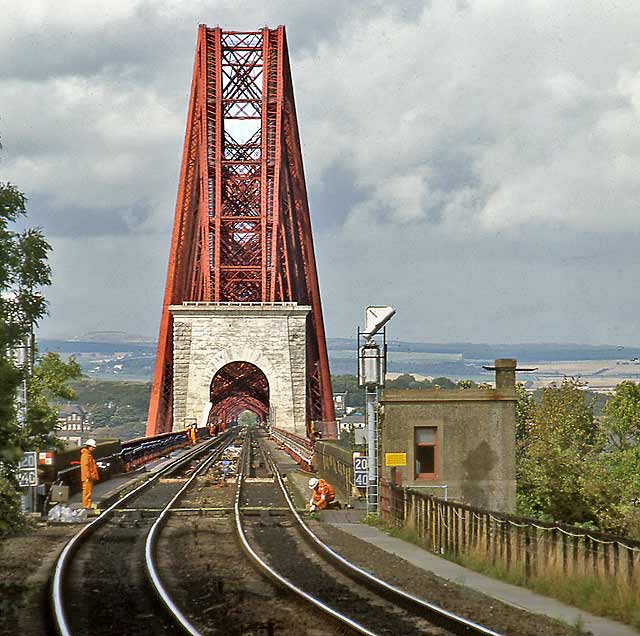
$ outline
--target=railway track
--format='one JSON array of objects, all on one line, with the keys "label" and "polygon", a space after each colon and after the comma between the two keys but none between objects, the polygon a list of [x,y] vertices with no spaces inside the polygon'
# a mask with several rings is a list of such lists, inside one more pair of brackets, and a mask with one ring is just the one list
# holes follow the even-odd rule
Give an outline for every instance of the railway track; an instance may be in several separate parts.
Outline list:
[{"label": "railway track", "polygon": [[[447,634],[499,636],[496,632],[407,593],[381,580],[348,561],[325,545],[314,533],[297,511],[273,460],[252,435],[246,435],[238,475],[234,513],[238,532],[244,549],[263,572],[293,594],[309,603],[352,633],[376,636],[385,634],[440,635]],[[258,517],[246,514],[247,508],[271,508],[271,514]]]},{"label": "railway track", "polygon": [[[51,607],[56,629],[63,636],[86,634],[174,634],[177,625],[183,630],[187,629],[184,616],[172,601],[158,574],[153,549],[159,533],[171,510],[199,475],[203,474],[232,442],[236,436],[230,432],[188,453],[170,464],[105,510],[102,515],[86,526],[67,543],[56,563],[51,588]],[[160,611],[159,600],[167,611]],[[134,505],[133,510],[124,508]]]},{"label": "railway track", "polygon": [[[213,493],[209,476],[221,466],[218,461],[235,437],[219,438],[177,460],[114,504],[92,523],[87,525],[66,545],[55,566],[52,588],[52,612],[58,633],[64,636],[121,634],[206,634],[245,635],[319,634],[420,635],[475,634],[498,636],[496,633],[407,594],[365,572],[325,546],[315,535],[296,509],[275,464],[259,437],[249,428],[233,479]],[[250,558],[245,558],[235,535]]]}]

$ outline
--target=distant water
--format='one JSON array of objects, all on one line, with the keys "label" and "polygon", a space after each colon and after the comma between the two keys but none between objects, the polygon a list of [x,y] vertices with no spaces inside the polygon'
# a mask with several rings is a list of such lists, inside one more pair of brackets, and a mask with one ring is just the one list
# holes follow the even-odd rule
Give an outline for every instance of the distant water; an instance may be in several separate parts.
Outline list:
[{"label": "distant water", "polygon": [[[520,366],[533,366],[537,363],[562,361],[627,360],[640,357],[640,347],[632,348],[613,346],[593,346],[573,344],[535,344],[499,345],[467,343],[419,343],[391,341],[389,345],[388,371],[398,373],[413,373],[427,376],[492,381],[494,372],[482,370],[482,365],[491,366],[496,358],[516,358]],[[43,339],[39,343],[40,352],[54,351],[64,356],[76,355],[85,373],[97,378],[151,380],[156,346],[148,343],[75,341]],[[331,373],[338,375],[356,375],[356,339],[328,339],[328,348]],[[518,376],[525,381],[528,375],[524,373]],[[98,365],[95,360],[97,355],[101,358]]]}]

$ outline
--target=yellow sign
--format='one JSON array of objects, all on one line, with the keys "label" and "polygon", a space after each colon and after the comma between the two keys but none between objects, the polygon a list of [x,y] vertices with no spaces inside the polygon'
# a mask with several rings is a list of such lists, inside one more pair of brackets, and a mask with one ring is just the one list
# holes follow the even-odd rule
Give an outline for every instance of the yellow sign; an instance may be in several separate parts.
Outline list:
[{"label": "yellow sign", "polygon": [[385,453],[385,465],[388,467],[406,466],[407,462],[406,453]]}]

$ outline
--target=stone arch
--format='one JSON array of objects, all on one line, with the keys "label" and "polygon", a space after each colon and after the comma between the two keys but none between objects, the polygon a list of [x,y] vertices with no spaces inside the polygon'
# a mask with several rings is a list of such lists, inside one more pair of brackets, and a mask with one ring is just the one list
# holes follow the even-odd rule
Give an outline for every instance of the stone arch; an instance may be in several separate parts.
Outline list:
[{"label": "stone arch", "polygon": [[277,375],[270,361],[266,358],[262,352],[254,348],[247,347],[241,348],[226,348],[221,350],[209,359],[205,369],[205,375],[212,378],[225,366],[231,363],[238,362],[247,362],[255,366],[263,372],[267,379],[271,388]]},{"label": "stone arch", "polygon": [[268,418],[270,403],[269,381],[266,375],[257,365],[244,361],[236,361],[228,363],[220,368],[211,380],[209,398],[211,406],[208,419],[210,423],[221,421],[225,424],[235,420],[242,410],[249,410],[255,413],[264,423]]}]

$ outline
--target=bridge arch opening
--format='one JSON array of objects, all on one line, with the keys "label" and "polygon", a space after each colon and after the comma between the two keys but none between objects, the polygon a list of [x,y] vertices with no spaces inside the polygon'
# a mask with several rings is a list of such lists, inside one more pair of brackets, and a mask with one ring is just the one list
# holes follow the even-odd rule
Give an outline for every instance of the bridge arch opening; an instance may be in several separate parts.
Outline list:
[{"label": "bridge arch opening", "polygon": [[234,361],[226,364],[215,373],[210,386],[210,400],[211,406],[208,419],[209,425],[217,425],[223,428],[229,423],[237,422],[240,415],[247,410],[254,414],[262,423],[266,422],[269,412],[269,382],[264,372],[257,365],[244,361]]}]

